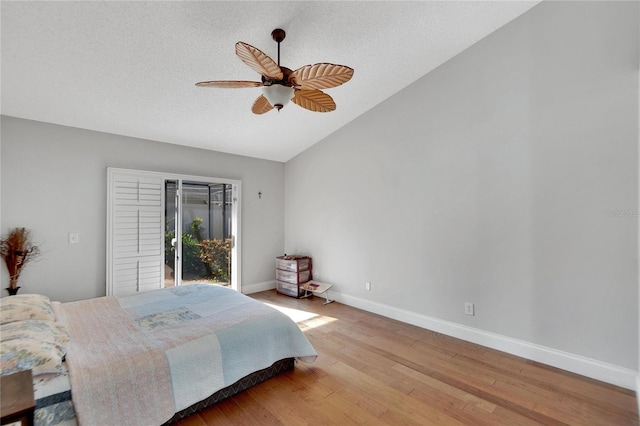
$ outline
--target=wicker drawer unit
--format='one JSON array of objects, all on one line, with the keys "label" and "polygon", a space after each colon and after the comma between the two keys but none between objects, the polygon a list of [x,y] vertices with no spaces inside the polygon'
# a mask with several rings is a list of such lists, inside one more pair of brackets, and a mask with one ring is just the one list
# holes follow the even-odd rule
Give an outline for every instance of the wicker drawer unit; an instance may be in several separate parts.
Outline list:
[{"label": "wicker drawer unit", "polygon": [[285,256],[276,257],[276,289],[278,293],[298,298],[305,294],[305,290],[300,288],[299,284],[307,282],[312,279],[311,271],[312,261],[310,257],[293,255],[294,256]]}]

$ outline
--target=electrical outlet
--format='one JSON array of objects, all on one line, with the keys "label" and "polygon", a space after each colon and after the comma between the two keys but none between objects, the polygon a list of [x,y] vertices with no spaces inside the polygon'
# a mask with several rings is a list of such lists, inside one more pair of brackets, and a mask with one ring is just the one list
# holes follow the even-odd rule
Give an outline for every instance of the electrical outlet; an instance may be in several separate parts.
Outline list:
[{"label": "electrical outlet", "polygon": [[365,281],[365,289],[366,291],[370,291],[371,289],[371,283],[367,281],[366,283]]},{"label": "electrical outlet", "polygon": [[466,316],[467,315],[473,316],[475,315],[474,310],[474,304],[472,303],[465,302],[464,307]]}]

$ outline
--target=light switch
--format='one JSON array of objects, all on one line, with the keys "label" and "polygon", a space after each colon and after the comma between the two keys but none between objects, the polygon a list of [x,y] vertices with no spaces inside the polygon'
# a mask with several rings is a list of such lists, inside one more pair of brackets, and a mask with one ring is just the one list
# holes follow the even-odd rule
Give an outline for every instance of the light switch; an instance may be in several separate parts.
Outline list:
[{"label": "light switch", "polygon": [[75,232],[71,232],[70,234],[69,232],[69,244],[75,244],[79,243],[79,233]]}]

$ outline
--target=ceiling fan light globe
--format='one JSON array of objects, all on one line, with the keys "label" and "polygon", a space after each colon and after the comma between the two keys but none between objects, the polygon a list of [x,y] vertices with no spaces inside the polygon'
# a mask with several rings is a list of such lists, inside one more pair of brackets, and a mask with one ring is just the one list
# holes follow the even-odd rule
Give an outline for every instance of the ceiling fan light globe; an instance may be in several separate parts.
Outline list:
[{"label": "ceiling fan light globe", "polygon": [[279,110],[287,104],[288,104],[294,94],[294,89],[291,87],[285,86],[281,84],[271,84],[273,85],[263,87],[263,95],[271,105]]}]

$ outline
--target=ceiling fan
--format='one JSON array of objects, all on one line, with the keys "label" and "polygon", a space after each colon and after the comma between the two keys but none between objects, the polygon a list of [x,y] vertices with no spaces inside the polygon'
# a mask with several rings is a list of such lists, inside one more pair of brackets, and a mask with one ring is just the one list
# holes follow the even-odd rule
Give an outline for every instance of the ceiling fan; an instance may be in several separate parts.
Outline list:
[{"label": "ceiling fan", "polygon": [[329,112],[337,109],[333,98],[321,90],[332,88],[347,82],[352,78],[354,70],[348,66],[325,63],[320,63],[304,66],[293,71],[288,68],[280,66],[280,43],[285,39],[286,33],[281,29],[274,29],[271,34],[273,39],[278,45],[278,62],[276,62],[260,50],[244,42],[237,42],[235,46],[236,55],[246,64],[262,76],[261,81],[208,81],[196,83],[199,87],[238,88],[262,87],[263,93],[253,103],[252,112],[256,114],[263,114],[275,108],[280,111],[290,100],[299,106],[314,112]]}]

